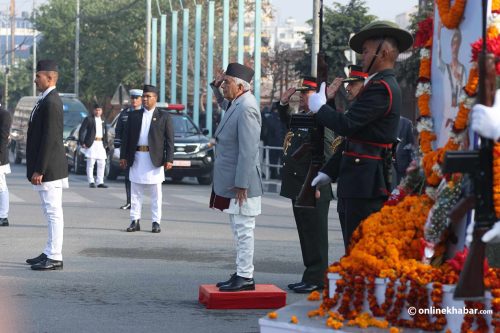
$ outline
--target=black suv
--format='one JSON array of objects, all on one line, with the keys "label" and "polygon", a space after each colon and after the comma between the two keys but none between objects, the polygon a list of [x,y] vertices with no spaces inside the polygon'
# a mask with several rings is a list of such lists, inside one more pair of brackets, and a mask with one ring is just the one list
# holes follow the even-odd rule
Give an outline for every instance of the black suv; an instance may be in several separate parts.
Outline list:
[{"label": "black suv", "polygon": [[[212,176],[214,157],[214,152],[213,145],[207,136],[208,130],[206,129],[200,130],[189,116],[181,110],[170,110],[168,105],[167,107],[159,107],[170,112],[173,122],[175,135],[174,144],[175,148],[174,155],[173,168],[165,172],[165,176],[171,178],[175,182],[179,182],[185,177],[196,177],[200,185],[208,185],[212,183]],[[110,125],[108,132],[108,137],[110,149],[110,156],[108,157],[109,169],[107,178],[113,180],[123,172],[119,165],[119,159],[113,155],[113,142],[115,134],[115,129],[119,115],[117,115]]]}]

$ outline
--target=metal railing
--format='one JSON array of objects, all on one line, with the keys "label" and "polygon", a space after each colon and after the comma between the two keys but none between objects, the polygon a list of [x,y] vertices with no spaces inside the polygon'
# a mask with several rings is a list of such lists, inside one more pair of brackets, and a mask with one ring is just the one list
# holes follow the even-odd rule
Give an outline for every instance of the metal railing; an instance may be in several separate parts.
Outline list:
[{"label": "metal railing", "polygon": [[281,152],[283,151],[283,147],[268,146],[264,146],[261,142],[261,144],[259,144],[259,151],[261,162],[261,169],[263,172],[262,178],[266,180],[270,180],[271,178],[271,168],[275,168],[278,170],[278,174],[282,167],[281,160],[282,159],[278,160],[278,164],[271,164],[270,161],[270,151],[275,150],[277,150]]}]

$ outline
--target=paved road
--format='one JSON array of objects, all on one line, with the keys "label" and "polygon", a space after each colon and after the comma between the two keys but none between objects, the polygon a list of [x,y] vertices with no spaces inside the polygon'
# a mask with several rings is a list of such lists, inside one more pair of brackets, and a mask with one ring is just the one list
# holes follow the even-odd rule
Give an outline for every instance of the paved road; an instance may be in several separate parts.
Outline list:
[{"label": "paved road", "polygon": [[[207,310],[197,302],[199,285],[226,279],[234,269],[234,253],[231,233],[226,215],[207,208],[210,187],[197,185],[188,179],[184,184],[163,184],[164,199],[162,233],[152,235],[149,205],[145,206],[140,232],[128,233],[124,230],[129,223],[128,212],[117,209],[125,200],[122,180],[107,183],[110,189],[90,189],[84,176],[70,175],[70,188],[63,193],[65,223],[64,254],[64,270],[53,272],[34,272],[24,263],[25,259],[39,254],[44,248],[47,230],[43,219],[38,196],[25,178],[25,166],[12,165],[13,173],[7,177],[11,198],[10,227],[0,228],[0,332],[217,332],[259,332],[258,318],[266,314],[269,310]],[[288,283],[300,280],[302,269],[299,243],[289,201],[274,194],[266,194],[263,199],[263,214],[257,218],[255,253],[256,283],[272,283],[284,289]],[[331,261],[336,260],[343,254],[342,239],[333,201],[329,229]],[[287,302],[293,303],[306,297],[288,293]]]}]

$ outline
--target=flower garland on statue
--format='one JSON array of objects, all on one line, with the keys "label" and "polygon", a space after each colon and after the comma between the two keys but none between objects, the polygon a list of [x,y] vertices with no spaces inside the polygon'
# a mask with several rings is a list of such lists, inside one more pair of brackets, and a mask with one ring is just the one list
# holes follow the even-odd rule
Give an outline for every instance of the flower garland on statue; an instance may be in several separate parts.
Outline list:
[{"label": "flower garland on statue", "polygon": [[451,0],[436,0],[438,10],[441,21],[446,28],[450,29],[454,29],[458,27],[462,19],[463,14],[465,9],[466,0],[455,0],[453,5],[451,5]]},{"label": "flower garland on statue", "polygon": [[[429,211],[437,199],[434,187],[440,183],[443,177],[440,166],[446,151],[459,149],[465,145],[468,117],[476,95],[478,79],[477,66],[472,66],[468,81],[460,100],[459,108],[449,140],[444,147],[433,151],[432,143],[436,138],[429,106],[431,90],[430,82],[432,34],[432,18],[421,25],[428,27],[427,38],[419,38],[423,46],[421,53],[421,63],[416,97],[421,116],[417,125],[420,136],[420,150],[423,155],[421,162],[429,186],[422,196],[402,195],[390,205],[384,206],[380,212],[373,214],[364,221],[354,234],[352,243],[347,256],[330,266],[329,272],[339,274],[341,278],[336,281],[336,290],[333,298],[329,298],[328,287],[323,291],[323,302],[318,309],[309,312],[309,316],[327,316],[327,326],[337,329],[342,326],[343,318],[363,324],[370,322],[369,317],[361,313],[366,291],[370,310],[374,316],[382,316],[392,325],[421,328],[425,330],[443,330],[447,324],[445,315],[425,316],[415,316],[409,320],[399,319],[404,305],[422,308],[429,307],[429,298],[425,285],[432,282],[431,300],[436,308],[441,308],[443,296],[442,285],[456,283],[462,267],[451,262],[436,268],[418,261],[422,258],[420,242],[424,234],[424,227]],[[493,327],[500,330],[500,270],[490,268],[485,271],[485,285],[492,290]],[[443,0],[438,2],[440,15],[445,14],[448,27],[458,26],[462,17],[465,0],[457,0],[450,9],[450,1]],[[375,295],[375,277],[388,278],[384,302],[380,305]],[[470,317],[463,321],[462,331],[471,329],[473,322],[477,320],[479,332],[485,322],[478,317]],[[449,182],[447,190],[455,195],[458,183]],[[493,12],[500,11],[500,0],[493,0]],[[441,243],[436,249],[436,256],[444,251],[444,247]],[[430,233],[437,238],[441,229],[435,229]],[[472,304],[478,308],[483,305]]]}]

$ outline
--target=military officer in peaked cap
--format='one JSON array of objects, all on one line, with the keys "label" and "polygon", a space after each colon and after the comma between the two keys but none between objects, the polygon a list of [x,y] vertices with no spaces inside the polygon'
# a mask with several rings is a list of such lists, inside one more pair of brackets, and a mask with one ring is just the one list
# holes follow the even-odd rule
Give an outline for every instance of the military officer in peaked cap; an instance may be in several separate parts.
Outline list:
[{"label": "military officer in peaked cap", "polygon": [[[312,156],[310,151],[297,160],[291,156],[302,144],[310,142],[310,133],[308,129],[295,129],[289,128],[291,116],[291,110],[289,104],[291,96],[296,92],[300,92],[299,107],[299,113],[309,113],[308,99],[317,89],[316,77],[304,76],[300,87],[291,87],[283,93],[280,99],[278,110],[281,120],[289,129],[284,141],[283,150],[282,182],[280,195],[291,200],[295,220],[299,237],[303,262],[305,268],[300,282],[288,284],[288,288],[297,293],[309,293],[323,287],[324,275],[328,265],[328,214],[330,202],[333,197],[330,185],[322,186],[320,198],[313,209],[307,208],[295,207],[295,202],[306,179]],[[330,144],[332,136],[330,131],[330,135],[325,134],[325,156],[331,156]]]},{"label": "military officer in peaked cap", "polygon": [[[338,185],[338,205],[337,209],[341,223],[346,253],[351,243],[351,237],[361,221],[381,208],[391,188],[392,146],[396,139],[402,103],[401,91],[395,77],[394,66],[399,53],[408,49],[413,44],[413,38],[409,32],[398,27],[395,23],[386,21],[375,21],[365,26],[349,40],[349,45],[356,52],[362,54],[363,71],[368,73],[363,89],[345,113],[335,112],[326,102],[324,82],[319,92],[311,96],[309,100],[310,111],[315,112],[320,123],[346,138],[345,148],[340,167]],[[321,184],[325,182],[321,174],[316,178],[322,178],[320,182],[312,182]]]},{"label": "military officer in peaked cap", "polygon": [[[210,201],[210,207],[218,209],[228,214],[236,245],[236,272],[232,274],[229,280],[216,283],[220,291],[238,291],[255,289],[253,257],[254,253],[254,237],[255,219],[261,212],[261,197],[263,193],[259,160],[259,146],[261,126],[261,115],[256,99],[252,94],[250,85],[254,72],[251,68],[237,63],[230,63],[225,72],[221,71],[211,85],[220,106],[226,111],[222,120],[214,134],[216,139],[213,189]],[[222,84],[223,96],[218,89]]]},{"label": "military officer in peaked cap", "polygon": [[144,190],[149,190],[151,194],[152,228],[153,233],[161,233],[162,199],[162,184],[165,179],[165,169],[171,169],[173,165],[174,147],[174,129],[171,117],[167,111],[162,111],[156,107],[158,92],[157,87],[150,85],[144,85],[142,98],[145,109],[129,113],[120,151],[120,164],[122,168],[130,167],[129,176],[131,183],[131,207],[130,216],[131,222],[126,232],[139,231]]}]

